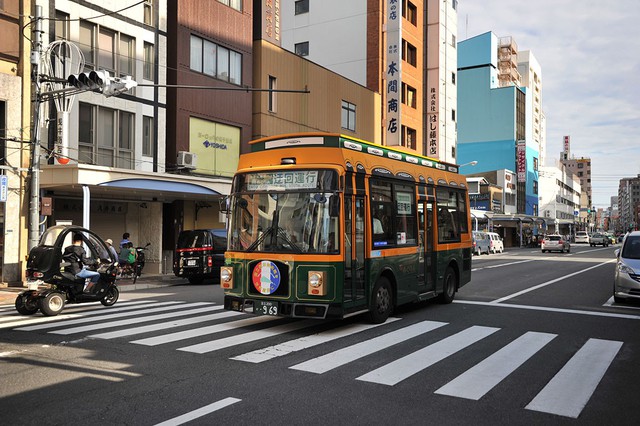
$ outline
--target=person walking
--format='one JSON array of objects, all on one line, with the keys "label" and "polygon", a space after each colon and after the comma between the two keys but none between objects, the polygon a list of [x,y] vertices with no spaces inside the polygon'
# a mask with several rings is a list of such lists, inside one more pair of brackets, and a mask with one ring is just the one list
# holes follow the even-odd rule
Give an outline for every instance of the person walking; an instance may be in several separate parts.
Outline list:
[{"label": "person walking", "polygon": [[112,239],[106,239],[105,242],[106,244],[112,259],[118,259],[118,254],[115,248],[114,246],[113,248],[113,243]]}]

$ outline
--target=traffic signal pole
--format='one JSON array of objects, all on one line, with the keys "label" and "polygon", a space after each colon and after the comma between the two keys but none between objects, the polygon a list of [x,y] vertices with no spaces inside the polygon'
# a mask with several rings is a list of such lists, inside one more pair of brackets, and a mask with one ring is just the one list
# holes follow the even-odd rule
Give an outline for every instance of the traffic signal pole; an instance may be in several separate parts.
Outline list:
[{"label": "traffic signal pole", "polygon": [[40,234],[39,230],[40,224],[40,217],[39,213],[40,201],[40,127],[39,119],[40,119],[41,94],[40,79],[39,75],[42,50],[43,23],[42,14],[42,6],[35,5],[35,29],[33,33],[33,39],[31,57],[31,78],[34,85],[35,93],[35,98],[32,121],[33,125],[32,134],[31,160],[29,170],[31,177],[30,181],[29,204],[29,235],[28,248],[29,250],[38,245]]}]

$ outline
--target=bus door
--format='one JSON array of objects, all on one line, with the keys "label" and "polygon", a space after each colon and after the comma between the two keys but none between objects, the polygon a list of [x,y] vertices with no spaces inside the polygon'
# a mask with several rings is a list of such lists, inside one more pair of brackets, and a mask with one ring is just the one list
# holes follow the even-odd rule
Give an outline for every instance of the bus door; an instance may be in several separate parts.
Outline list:
[{"label": "bus door", "polygon": [[364,235],[365,223],[365,216],[364,197],[360,196],[350,196],[346,195],[344,204],[345,224],[345,252],[345,269],[343,289],[343,299],[346,308],[366,304],[365,291],[365,265],[364,261],[365,247]]},{"label": "bus door", "polygon": [[429,292],[435,290],[435,256],[433,240],[433,201],[420,201],[418,204],[418,228],[419,245],[418,284],[418,290],[419,294]]}]

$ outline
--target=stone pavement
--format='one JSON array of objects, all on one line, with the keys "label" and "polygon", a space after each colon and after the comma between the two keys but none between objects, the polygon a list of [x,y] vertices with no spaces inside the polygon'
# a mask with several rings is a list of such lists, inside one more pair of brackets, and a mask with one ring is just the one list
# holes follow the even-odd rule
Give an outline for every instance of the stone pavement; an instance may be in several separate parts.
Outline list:
[{"label": "stone pavement", "polygon": [[[173,274],[160,274],[156,275],[144,274],[137,279],[135,284],[133,284],[131,279],[121,279],[117,281],[118,288],[121,292],[151,288],[163,287],[182,284],[187,284],[188,280],[174,276]],[[26,289],[26,287],[5,287],[0,289],[0,305],[14,304],[18,294]]]}]

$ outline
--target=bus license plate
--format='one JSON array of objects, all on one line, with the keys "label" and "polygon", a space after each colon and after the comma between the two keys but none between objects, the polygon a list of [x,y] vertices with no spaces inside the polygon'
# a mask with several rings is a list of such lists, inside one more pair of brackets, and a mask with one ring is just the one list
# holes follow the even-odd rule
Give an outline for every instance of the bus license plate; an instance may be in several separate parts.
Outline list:
[{"label": "bus license plate", "polygon": [[278,302],[270,301],[254,301],[254,315],[264,315],[277,316],[279,312],[278,306]]}]

